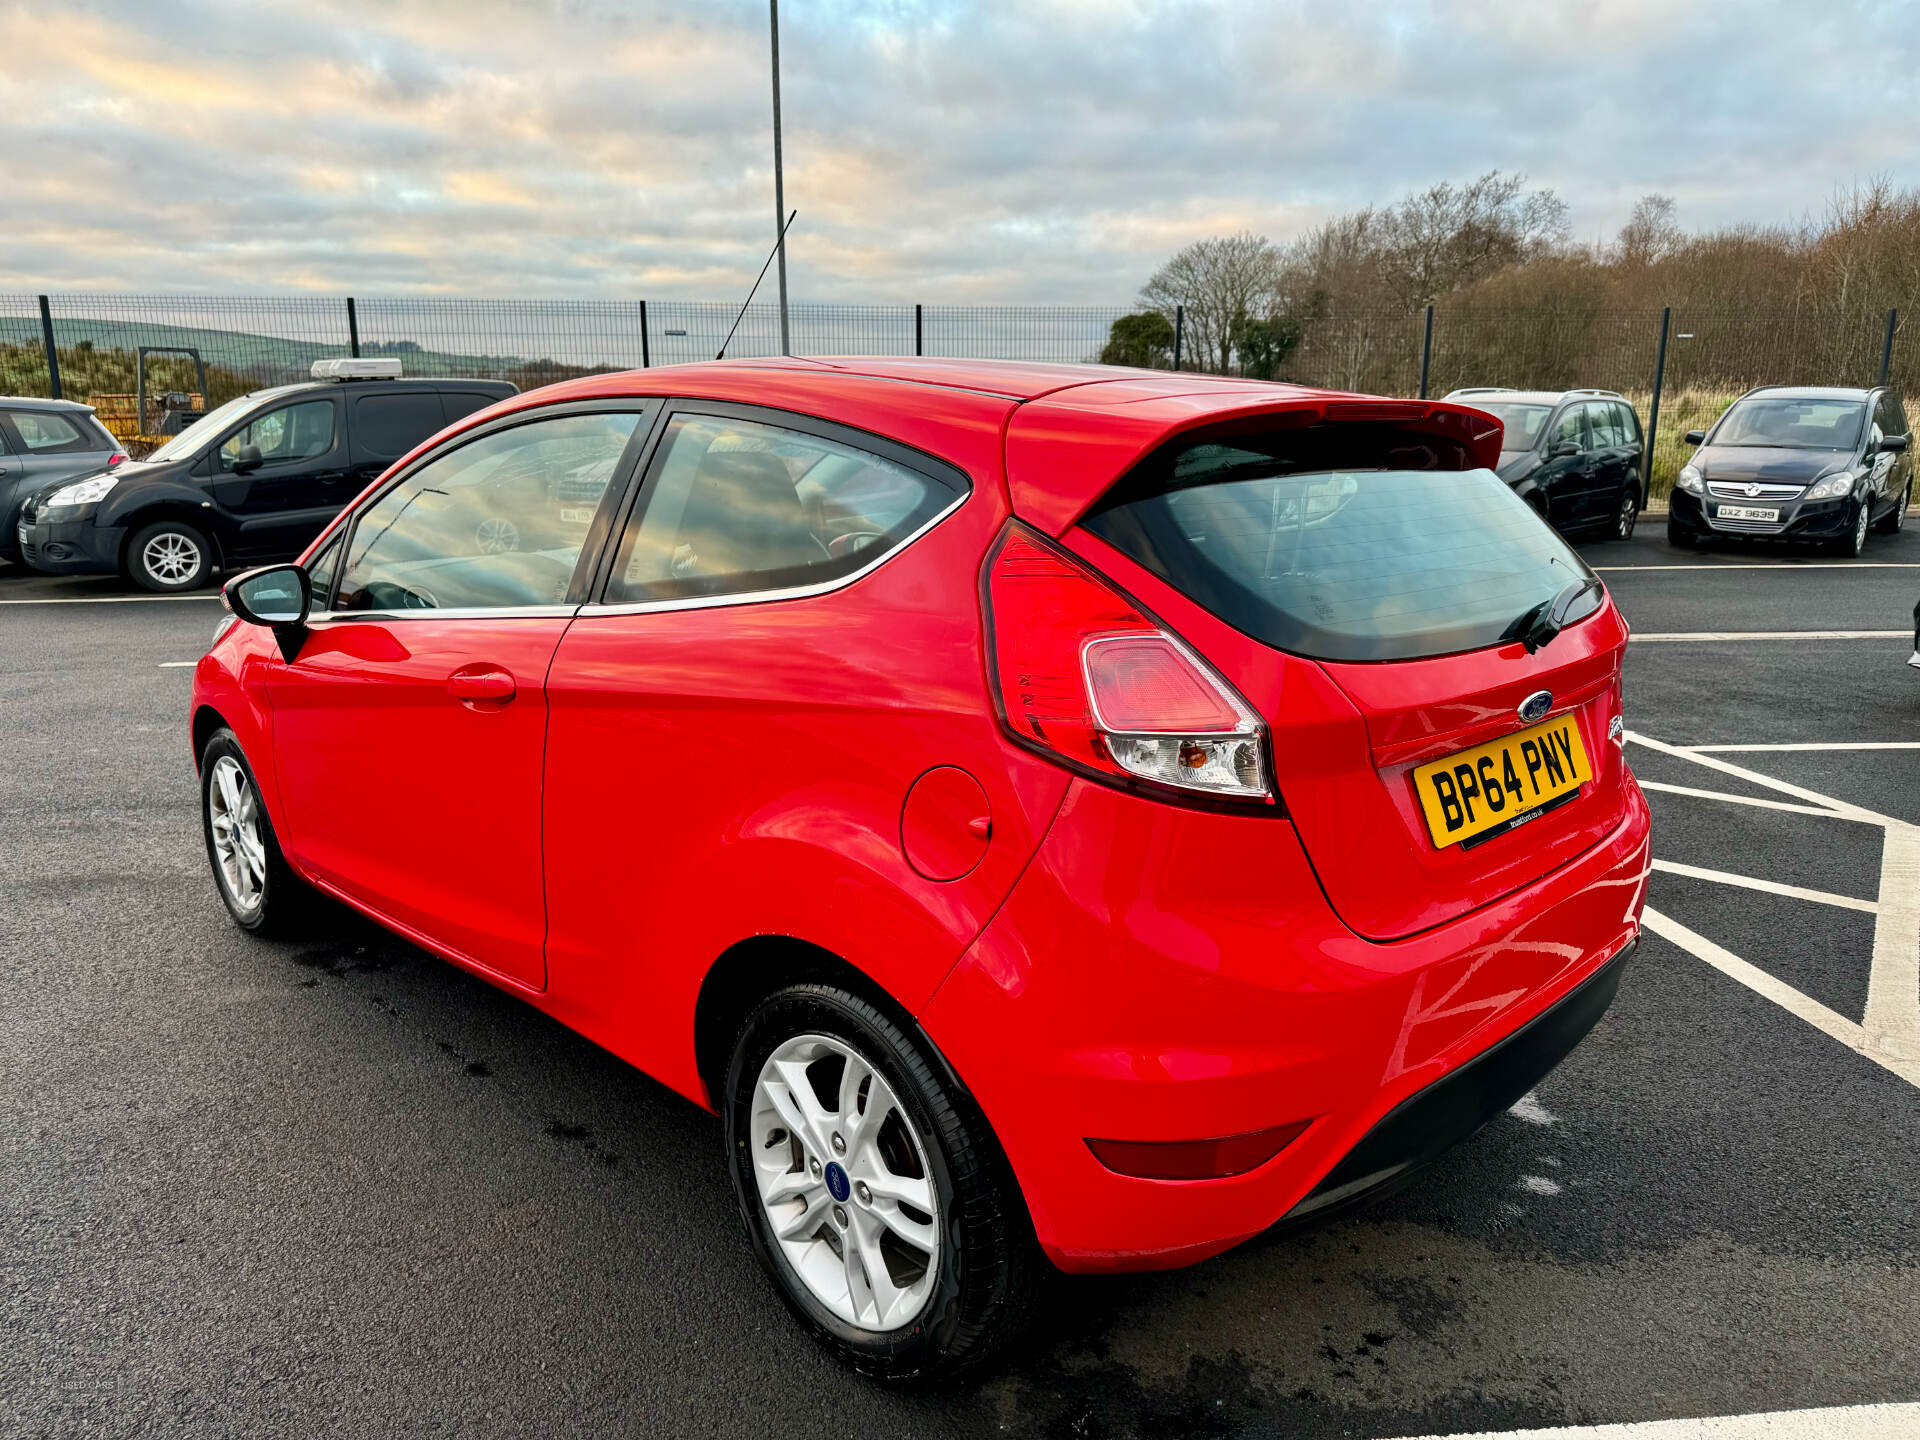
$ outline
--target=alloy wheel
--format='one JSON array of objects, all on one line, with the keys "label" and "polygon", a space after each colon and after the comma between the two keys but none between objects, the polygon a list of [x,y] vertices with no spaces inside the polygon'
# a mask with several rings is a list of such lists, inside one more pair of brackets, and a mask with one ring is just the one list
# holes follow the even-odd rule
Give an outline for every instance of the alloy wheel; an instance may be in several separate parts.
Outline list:
[{"label": "alloy wheel", "polygon": [[1864,552],[1870,523],[1870,507],[1864,500],[1859,507],[1859,512],[1851,539],[1851,555],[1858,556]]},{"label": "alloy wheel", "polygon": [[141,562],[148,575],[157,582],[167,585],[182,585],[199,570],[202,560],[202,551],[191,537],[176,531],[163,531],[147,541],[141,552]]},{"label": "alloy wheel", "polygon": [[845,1323],[880,1332],[899,1330],[920,1316],[933,1292],[942,1257],[939,1203],[925,1146],[894,1091],[877,1068],[843,1040],[817,1033],[798,1036],[777,1047],[762,1067],[754,1089],[749,1131],[755,1180],[768,1228],[797,1279],[818,1303]]},{"label": "alloy wheel", "polygon": [[267,867],[267,854],[262,830],[258,795],[244,769],[230,756],[222,755],[215,761],[207,790],[208,815],[216,862],[224,886],[236,907],[249,913],[258,909],[263,898]]},{"label": "alloy wheel", "polygon": [[1631,493],[1623,495],[1616,521],[1616,532],[1619,539],[1626,540],[1631,538],[1637,522],[1638,506],[1637,497]]}]

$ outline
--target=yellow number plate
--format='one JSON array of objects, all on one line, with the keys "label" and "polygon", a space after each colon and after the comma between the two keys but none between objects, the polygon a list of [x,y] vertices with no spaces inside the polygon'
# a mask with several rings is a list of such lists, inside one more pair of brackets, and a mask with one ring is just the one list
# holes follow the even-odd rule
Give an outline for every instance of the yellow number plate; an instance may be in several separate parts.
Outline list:
[{"label": "yellow number plate", "polygon": [[1575,714],[1569,713],[1509,736],[1414,769],[1416,791],[1434,843],[1439,847],[1484,838],[1527,822],[1551,806],[1566,799],[1593,778]]}]

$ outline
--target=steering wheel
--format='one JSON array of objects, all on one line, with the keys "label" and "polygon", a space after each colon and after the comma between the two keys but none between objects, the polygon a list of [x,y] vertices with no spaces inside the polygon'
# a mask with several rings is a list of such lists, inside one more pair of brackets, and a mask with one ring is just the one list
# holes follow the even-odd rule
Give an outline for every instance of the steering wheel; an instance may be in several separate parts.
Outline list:
[{"label": "steering wheel", "polygon": [[885,539],[885,533],[867,530],[845,532],[834,537],[827,544],[827,552],[830,558],[838,559],[863,549],[873,542]]}]

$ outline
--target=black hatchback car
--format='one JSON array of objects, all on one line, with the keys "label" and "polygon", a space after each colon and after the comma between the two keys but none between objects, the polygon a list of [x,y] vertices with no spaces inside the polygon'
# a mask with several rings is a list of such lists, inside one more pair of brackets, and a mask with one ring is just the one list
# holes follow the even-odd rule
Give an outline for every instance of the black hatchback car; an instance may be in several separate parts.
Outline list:
[{"label": "black hatchback car", "polygon": [[1684,438],[1699,451],[1679,473],[1671,501],[1668,537],[1677,545],[1703,546],[1720,536],[1824,543],[1846,555],[1860,555],[1872,528],[1889,533],[1902,529],[1914,482],[1910,426],[1899,396],[1885,388],[1764,386],[1739,397],[1707,431],[1689,431]]},{"label": "black hatchback car", "polygon": [[1632,535],[1640,512],[1643,433],[1635,409],[1616,391],[1590,388],[1561,391],[1530,391],[1504,388],[1480,387],[1456,390],[1444,398],[1482,409],[1501,421],[1505,430],[1497,474],[1561,534],[1597,534],[1625,540]]},{"label": "black hatchback car", "polygon": [[17,534],[22,558],[36,570],[57,574],[121,573],[141,588],[162,593],[187,590],[204,583],[215,564],[228,571],[298,555],[332,518],[396,460],[449,423],[518,392],[516,386],[500,381],[398,378],[397,360],[340,360],[315,363],[316,380],[255,391],[212,410],[147,458],[93,476],[43,487],[28,498],[20,511]]}]

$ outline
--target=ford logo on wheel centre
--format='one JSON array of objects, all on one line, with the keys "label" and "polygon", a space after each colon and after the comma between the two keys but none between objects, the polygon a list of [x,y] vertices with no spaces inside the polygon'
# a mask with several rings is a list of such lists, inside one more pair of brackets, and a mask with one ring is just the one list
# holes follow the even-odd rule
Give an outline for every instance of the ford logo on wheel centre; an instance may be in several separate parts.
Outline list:
[{"label": "ford logo on wheel centre", "polygon": [[1527,696],[1517,708],[1518,717],[1522,722],[1531,724],[1544,718],[1552,708],[1554,697],[1550,691],[1542,690]]}]

